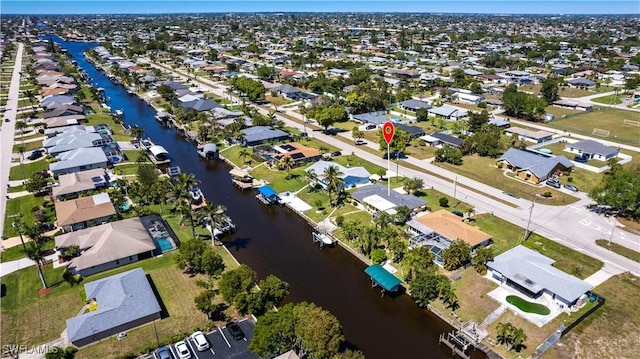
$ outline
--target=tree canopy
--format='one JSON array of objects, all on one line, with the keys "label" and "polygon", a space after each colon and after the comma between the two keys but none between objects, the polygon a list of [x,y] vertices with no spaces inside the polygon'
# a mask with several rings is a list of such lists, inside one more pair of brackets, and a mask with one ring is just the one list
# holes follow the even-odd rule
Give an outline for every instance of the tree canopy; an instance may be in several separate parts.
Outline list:
[{"label": "tree canopy", "polygon": [[176,257],[177,267],[191,274],[200,273],[212,276],[217,276],[224,270],[225,266],[223,259],[218,253],[214,252],[212,248],[208,246],[206,242],[200,240],[195,239],[182,242]]},{"label": "tree canopy", "polygon": [[640,216],[640,167],[637,166],[629,168],[614,165],[611,170],[604,175],[601,181],[588,195],[600,205],[607,205],[620,212],[620,216],[632,216],[636,218]]}]

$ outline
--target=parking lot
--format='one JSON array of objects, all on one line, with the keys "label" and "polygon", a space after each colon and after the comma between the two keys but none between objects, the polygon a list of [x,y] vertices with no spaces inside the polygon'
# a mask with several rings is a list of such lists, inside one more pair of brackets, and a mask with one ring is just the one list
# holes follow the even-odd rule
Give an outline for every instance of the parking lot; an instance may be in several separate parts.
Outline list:
[{"label": "parking lot", "polygon": [[[201,352],[197,350],[195,344],[191,338],[185,339],[192,358],[199,359],[217,359],[222,358],[245,359],[255,359],[260,357],[248,350],[249,341],[253,336],[253,331],[255,323],[251,320],[243,319],[237,323],[244,333],[246,337],[240,340],[234,340],[228,331],[226,326],[218,327],[205,335],[210,345],[209,349]],[[173,342],[169,347],[172,353],[173,358],[179,358],[179,357]]]}]

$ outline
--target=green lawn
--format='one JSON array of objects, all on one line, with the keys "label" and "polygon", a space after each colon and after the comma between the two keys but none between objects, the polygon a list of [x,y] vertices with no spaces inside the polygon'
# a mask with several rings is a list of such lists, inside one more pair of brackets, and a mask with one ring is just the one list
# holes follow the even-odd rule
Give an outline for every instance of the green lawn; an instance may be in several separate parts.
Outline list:
[{"label": "green lawn", "polygon": [[640,121],[640,113],[617,109],[598,107],[594,107],[594,111],[590,112],[583,112],[564,118],[558,119],[548,123],[549,127],[578,133],[586,135],[593,135],[593,129],[600,129],[610,131],[609,135],[601,138],[608,140],[627,144],[636,145],[640,145],[640,127],[624,124],[624,120]]},{"label": "green lawn", "polygon": [[[49,163],[42,157],[41,159],[27,164],[20,165],[11,166],[9,180],[18,180],[27,179],[37,172],[44,171],[49,169]],[[23,167],[24,169],[24,177],[23,174]]]},{"label": "green lawn", "polygon": [[12,193],[21,192],[25,190],[25,186],[23,185],[17,185],[19,186],[8,187],[7,189],[7,193]]},{"label": "green lawn", "polygon": [[[6,205],[6,212],[3,236],[9,238],[18,236],[18,232],[11,224],[16,220],[9,217],[21,213],[22,215],[22,222],[26,224],[31,224],[35,223],[35,217],[32,210],[45,204],[45,198],[41,196],[38,197],[33,194],[29,195],[7,200]],[[48,220],[53,220],[54,216],[54,211],[53,206],[46,207],[45,214]]]},{"label": "green lawn", "polygon": [[[536,233],[532,233],[529,237],[529,239],[521,244],[531,249],[533,249],[556,261],[553,265],[559,269],[582,279],[586,278],[597,271],[603,266],[602,262],[586,255],[580,252],[575,251],[565,246],[541,236]],[[481,230],[492,235],[493,247],[497,255],[517,245],[522,239],[524,235],[525,229],[508,222],[490,214],[481,214],[473,217],[471,224],[477,227]]]},{"label": "green lawn", "polygon": [[640,346],[640,336],[634,334],[640,332],[640,303],[637,299],[640,295],[640,278],[625,273],[611,278],[593,290],[606,298],[606,303],[561,339],[560,343],[552,348],[545,356],[549,358],[569,359],[578,358],[592,359],[601,358],[630,358],[637,357],[637,350]]},{"label": "green lawn", "polygon": [[[12,151],[14,153],[19,153],[21,148],[24,148],[23,153],[28,154],[28,152],[38,149],[42,148],[43,141],[34,141],[30,142],[25,142],[24,145],[20,143],[14,145]],[[19,138],[18,141],[20,141]]]},{"label": "green lawn", "polygon": [[619,94],[617,95],[613,95],[605,96],[594,98],[591,100],[594,102],[600,103],[606,105],[614,105],[621,104],[622,102],[622,98],[624,98],[624,95]]},{"label": "green lawn", "polygon": [[527,301],[522,298],[518,296],[512,295],[506,296],[506,301],[511,304],[512,304],[522,311],[528,313],[532,313],[542,315],[546,315],[550,314],[550,310],[545,306],[540,304]]},{"label": "green lawn", "polygon": [[596,244],[606,249],[616,253],[637,262],[640,262],[640,252],[626,247],[613,242],[609,243],[609,241],[604,239],[596,240]]},{"label": "green lawn", "polygon": [[[7,249],[0,253],[0,259],[2,262],[11,261],[27,257],[26,256],[22,245],[18,245]],[[51,239],[44,244],[44,249],[51,249],[55,248],[55,242],[51,236]]]},{"label": "green lawn", "polygon": [[118,164],[114,166],[114,171],[119,174],[126,175],[133,175],[137,174],[137,169],[138,171],[139,164],[135,163],[126,163],[122,164]]},{"label": "green lawn", "polygon": [[[574,202],[578,200],[577,198],[563,193],[545,185],[535,185],[527,183],[522,180],[514,178],[512,173],[510,178],[505,177],[502,170],[498,169],[495,165],[495,159],[475,155],[464,157],[462,165],[458,166],[445,163],[433,163],[451,171],[502,190],[528,200],[532,200],[536,199],[542,203],[550,205],[566,205]],[[541,194],[548,191],[552,194],[552,198],[544,198],[536,196],[536,194]]]}]

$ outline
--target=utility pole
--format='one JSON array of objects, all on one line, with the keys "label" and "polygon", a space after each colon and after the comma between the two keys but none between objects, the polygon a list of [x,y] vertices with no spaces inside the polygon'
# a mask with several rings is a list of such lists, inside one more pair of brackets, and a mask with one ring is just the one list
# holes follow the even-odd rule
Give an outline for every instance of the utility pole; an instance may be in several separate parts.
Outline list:
[{"label": "utility pole", "polygon": [[612,245],[611,244],[612,239],[616,225],[616,219],[615,215],[611,217],[613,218],[613,224],[611,232],[608,243],[608,246]]},{"label": "utility pole", "polygon": [[529,233],[529,228],[531,221],[532,214],[535,203],[535,198],[531,203],[531,205],[528,220],[527,225],[524,236],[523,241],[526,241],[528,237]]},{"label": "utility pole", "polygon": [[453,197],[455,203],[457,188],[457,175],[454,179],[454,186]]},{"label": "utility pole", "polygon": [[27,249],[22,235],[21,228],[22,225],[19,221],[19,220],[22,216],[22,214],[20,212],[19,214],[15,214],[8,217],[11,218],[18,218],[18,221],[14,221],[12,222],[12,226],[15,227],[18,232],[23,248],[26,252]]}]

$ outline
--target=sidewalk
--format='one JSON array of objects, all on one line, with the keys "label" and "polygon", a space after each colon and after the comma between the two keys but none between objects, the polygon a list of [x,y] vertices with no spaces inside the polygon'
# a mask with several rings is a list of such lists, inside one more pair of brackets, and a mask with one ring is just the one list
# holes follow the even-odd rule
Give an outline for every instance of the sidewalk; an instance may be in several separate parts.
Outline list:
[{"label": "sidewalk", "polygon": [[[17,271],[24,268],[30,267],[35,265],[34,261],[28,258],[23,258],[17,260],[5,262],[0,263],[0,277],[4,276]],[[55,253],[45,257],[46,262],[52,260],[55,268],[59,267],[58,259],[58,255]]]}]

